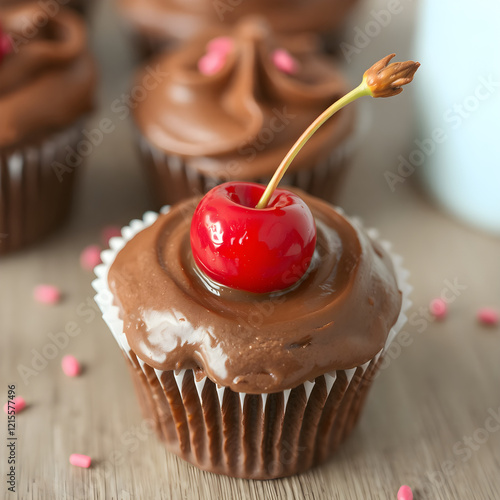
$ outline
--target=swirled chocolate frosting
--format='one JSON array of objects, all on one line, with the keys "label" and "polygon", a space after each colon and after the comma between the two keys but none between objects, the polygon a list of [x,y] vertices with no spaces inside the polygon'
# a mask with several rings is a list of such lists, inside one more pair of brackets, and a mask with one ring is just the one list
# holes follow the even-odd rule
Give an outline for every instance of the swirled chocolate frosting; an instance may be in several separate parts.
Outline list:
[{"label": "swirled chocolate frosting", "polygon": [[[135,120],[140,132],[157,148],[167,154],[180,156],[188,160],[191,167],[208,176],[226,179],[249,180],[270,175],[306,127],[329,106],[349,90],[334,61],[318,53],[316,45],[301,39],[279,43],[273,37],[266,22],[258,17],[243,21],[231,31],[210,31],[174,53],[160,55],[139,72],[135,86],[137,98],[133,104]],[[339,112],[321,128],[299,154],[292,165],[291,170],[309,169],[324,159],[352,133],[356,108],[349,107]],[[233,45],[221,70],[211,75],[203,74],[198,68],[198,63],[205,53],[207,44],[212,38],[223,35],[231,38]],[[295,59],[297,71],[292,74],[282,71],[272,61],[274,50],[285,47]]]},{"label": "swirled chocolate frosting", "polygon": [[240,1],[216,0],[120,0],[121,11],[125,18],[142,32],[154,36],[179,41],[186,40],[198,35],[206,28],[235,24],[240,19],[246,16],[259,14],[265,16],[275,31],[284,34],[301,34],[305,32],[324,32],[338,29],[344,22],[347,15],[358,0],[244,0]]},{"label": "swirled chocolate frosting", "polygon": [[401,297],[391,260],[384,250],[361,229],[353,225],[330,205],[315,198],[300,193],[311,209],[316,221],[318,236],[316,252],[310,268],[303,279],[295,286],[281,293],[255,294],[232,290],[206,281],[193,264],[189,238],[191,218],[199,199],[191,199],[177,205],[129,241],[117,255],[109,271],[108,282],[124,323],[124,332],[134,353],[147,364],[159,370],[193,369],[201,376],[206,375],[214,382],[238,392],[253,393],[271,393],[295,387],[306,381],[331,371],[349,369],[371,360],[383,347],[401,309]]},{"label": "swirled chocolate frosting", "polygon": [[18,6],[0,7],[0,22],[4,31],[12,40],[13,50],[0,61],[0,148],[18,145],[27,141],[35,141],[51,133],[72,125],[81,116],[92,109],[96,74],[94,63],[86,47],[86,35],[84,23],[78,15],[64,8],[58,7],[56,12],[48,12],[36,3],[22,3]]}]

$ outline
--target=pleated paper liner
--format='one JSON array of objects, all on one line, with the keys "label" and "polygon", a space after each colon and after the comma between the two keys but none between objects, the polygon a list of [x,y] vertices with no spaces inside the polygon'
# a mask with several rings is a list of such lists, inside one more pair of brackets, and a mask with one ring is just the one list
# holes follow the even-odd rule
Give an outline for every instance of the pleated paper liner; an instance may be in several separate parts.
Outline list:
[{"label": "pleated paper liner", "polygon": [[65,7],[69,7],[77,12],[82,16],[88,20],[97,6],[95,0],[66,0],[64,1],[58,0],[58,3]]},{"label": "pleated paper liner", "polygon": [[[149,211],[142,220],[135,220],[122,230],[122,237],[110,240],[111,248],[102,253],[103,264],[95,269],[98,278],[92,283],[97,293],[95,299],[103,313],[103,317],[122,350],[130,370],[144,417],[152,420],[159,436],[170,451],[201,469],[231,476],[258,479],[270,479],[296,474],[326,461],[350,433],[358,420],[366,397],[385,351],[406,322],[406,312],[411,304],[409,297],[412,288],[407,284],[408,272],[402,268],[402,259],[390,252],[390,245],[384,241],[378,241],[391,254],[403,298],[402,309],[396,323],[390,332],[385,347],[369,362],[349,370],[338,370],[279,393],[255,395],[235,392],[228,388],[219,386],[206,377],[198,380],[193,370],[169,371],[156,370],[138,358],[128,344],[118,307],[113,305],[113,296],[107,285],[108,270],[121,248],[140,231],[153,223],[159,215]],[[372,229],[367,231],[371,238],[378,239],[378,232]],[[351,223],[361,227],[358,219],[350,219]]]},{"label": "pleated paper liner", "polygon": [[[146,60],[160,53],[173,51],[185,42],[181,42],[167,37],[148,33],[135,29],[131,24],[124,19],[122,19],[121,23],[125,32],[130,39],[135,49],[140,60]],[[341,29],[317,34],[319,42],[319,46],[324,52],[333,56],[337,56],[340,60],[344,57],[342,53],[342,42],[346,41],[347,30]],[[86,0],[73,0],[77,3]]]},{"label": "pleated paper liner", "polygon": [[[75,176],[82,165],[72,168],[67,163],[66,158],[68,154],[67,146],[75,150],[82,137],[82,121],[69,128],[53,135],[38,143],[23,145],[19,147],[0,150],[0,255],[20,249],[44,237],[62,224],[69,214],[73,195]],[[64,165],[58,169],[57,164]]]}]

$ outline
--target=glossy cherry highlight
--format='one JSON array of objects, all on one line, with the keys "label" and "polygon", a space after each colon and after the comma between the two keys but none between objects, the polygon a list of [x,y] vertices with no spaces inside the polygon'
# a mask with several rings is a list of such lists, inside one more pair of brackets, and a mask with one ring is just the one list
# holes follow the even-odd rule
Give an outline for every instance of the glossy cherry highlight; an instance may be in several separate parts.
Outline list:
[{"label": "glossy cherry highlight", "polygon": [[314,252],[316,240],[316,227],[311,211],[303,200],[296,194],[283,189],[275,190],[266,208],[262,209],[255,208],[266,187],[262,184],[239,182],[229,182],[213,188],[201,201],[195,211],[191,224],[190,239],[194,259],[200,270],[217,283],[236,289],[256,293],[266,293],[286,289],[298,281],[308,269]]}]

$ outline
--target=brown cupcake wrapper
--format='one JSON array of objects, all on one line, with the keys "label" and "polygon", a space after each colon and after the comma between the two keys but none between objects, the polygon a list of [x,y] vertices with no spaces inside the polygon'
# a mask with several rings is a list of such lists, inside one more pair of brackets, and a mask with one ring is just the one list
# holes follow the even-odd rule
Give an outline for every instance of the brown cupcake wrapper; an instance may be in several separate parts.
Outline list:
[{"label": "brown cupcake wrapper", "polygon": [[122,25],[125,32],[132,42],[132,44],[135,49],[137,56],[140,60],[147,60],[155,55],[165,51],[169,51],[180,45],[174,40],[162,39],[162,38],[141,32],[136,30],[128,23],[124,20],[122,20]]},{"label": "brown cupcake wrapper", "polygon": [[86,18],[90,16],[90,13],[94,7],[95,1],[93,0],[55,0],[63,7],[69,8],[74,10]]},{"label": "brown cupcake wrapper", "polygon": [[[207,377],[197,380],[194,372],[188,369],[177,372],[157,370],[138,358],[128,344],[120,314],[107,283],[108,271],[118,252],[138,233],[155,222],[159,214],[147,212],[142,220],[134,220],[122,230],[122,237],[111,238],[110,249],[102,253],[102,263],[94,270],[98,278],[92,284],[97,293],[95,299],[111,332],[124,353],[144,416],[153,423],[157,433],[170,451],[201,469],[236,477],[259,479],[269,479],[295,474],[326,461],[354,428],[384,353],[406,322],[406,312],[412,304],[408,297],[412,287],[406,282],[409,274],[402,266],[402,258],[390,252],[390,244],[378,238],[378,232],[372,228],[367,231],[371,238],[377,239],[391,256],[403,298],[402,309],[397,321],[389,333],[385,346],[371,361],[352,369],[328,373],[291,389],[276,393],[256,395],[237,393],[226,387],[220,387]],[[351,217],[350,222],[359,227],[362,223]],[[161,212],[169,211],[167,206]]]},{"label": "brown cupcake wrapper", "polygon": [[[171,38],[154,35],[135,29],[130,22],[122,19],[122,24],[127,35],[131,40],[133,45],[136,49],[138,55],[141,59],[145,60],[161,52],[173,50],[182,43],[177,40]],[[323,50],[326,54],[339,55],[341,42],[345,39],[345,29],[343,26],[341,29],[323,33],[317,33],[319,44],[319,48]],[[75,0],[77,3],[79,0]]]},{"label": "brown cupcake wrapper", "polygon": [[[191,196],[204,194],[217,185],[229,181],[242,180],[230,175],[218,178],[205,175],[189,164],[189,160],[179,156],[166,154],[151,144],[140,132],[136,131],[142,163],[147,173],[149,183],[155,202],[159,206],[176,203]],[[359,134],[353,133],[351,137],[333,150],[327,158],[308,169],[287,172],[281,182],[282,185],[293,186],[301,189],[315,196],[330,202],[334,202],[336,198],[349,162],[359,138]],[[267,184],[271,178],[272,174],[267,177],[257,177],[248,181]]]},{"label": "brown cupcake wrapper", "polygon": [[75,149],[81,139],[82,122],[78,123],[37,143],[26,144],[15,148],[0,149],[0,255],[20,249],[42,238],[61,225],[69,214],[73,192],[75,175],[79,167],[72,168],[66,163],[67,147]]},{"label": "brown cupcake wrapper", "polygon": [[357,421],[379,361],[379,356],[363,366],[322,376],[295,388],[277,393],[256,395],[236,393],[228,388],[219,387],[206,377],[198,383],[192,370],[183,370],[177,373],[171,371],[161,372],[144,363],[130,351],[127,360],[145,418],[152,418],[157,432],[168,450],[201,469],[234,477],[257,479],[271,479],[299,473],[327,460],[352,430]]}]

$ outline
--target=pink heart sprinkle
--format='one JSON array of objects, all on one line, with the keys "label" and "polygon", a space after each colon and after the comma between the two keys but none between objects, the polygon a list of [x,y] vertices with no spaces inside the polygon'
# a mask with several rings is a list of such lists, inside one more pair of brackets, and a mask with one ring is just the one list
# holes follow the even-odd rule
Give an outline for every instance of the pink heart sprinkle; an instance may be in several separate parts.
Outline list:
[{"label": "pink heart sprinkle", "polygon": [[78,361],[74,356],[70,355],[65,355],[62,359],[61,364],[63,372],[69,377],[75,377],[79,375],[81,371],[80,365]]},{"label": "pink heart sprinkle", "polygon": [[91,464],[91,457],[81,454],[71,454],[69,458],[69,460],[70,464],[78,467],[85,468],[89,468]]},{"label": "pink heart sprinkle", "polygon": [[485,325],[496,326],[500,321],[500,314],[496,310],[489,308],[484,307],[478,310],[477,317],[479,322]]},{"label": "pink heart sprinkle", "polygon": [[397,500],[413,500],[413,495],[412,491],[410,487],[406,485],[403,485],[399,490],[397,496]]},{"label": "pink heart sprinkle", "polygon": [[36,286],[33,293],[35,301],[40,302],[38,303],[53,305],[58,303],[61,298],[61,294],[60,290],[56,286],[44,284]]},{"label": "pink heart sprinkle", "polygon": [[82,268],[86,270],[93,270],[97,265],[101,263],[101,248],[97,245],[89,245],[83,250],[80,256],[80,263]]},{"label": "pink heart sprinkle", "polygon": [[445,318],[448,312],[448,308],[447,304],[443,299],[439,298],[432,300],[429,307],[431,313],[436,319],[441,320]]},{"label": "pink heart sprinkle", "polygon": [[217,73],[224,67],[226,60],[226,54],[218,52],[207,52],[198,62],[198,68],[201,73],[208,76],[213,75]]},{"label": "pink heart sprinkle", "polygon": [[275,66],[281,71],[288,74],[295,74],[298,70],[298,66],[297,61],[293,58],[289,52],[283,49],[276,49],[272,55],[272,60]]},{"label": "pink heart sprinkle", "polygon": [[209,41],[207,45],[207,52],[218,52],[222,54],[227,54],[233,49],[234,43],[230,37],[226,37],[222,36],[223,37],[217,37]]},{"label": "pink heart sprinkle", "polygon": [[3,407],[3,409],[6,414],[10,414],[8,412],[13,410],[15,414],[16,414],[20,412],[26,407],[26,403],[23,397],[17,396],[18,397],[14,397],[10,405],[7,402]]}]

